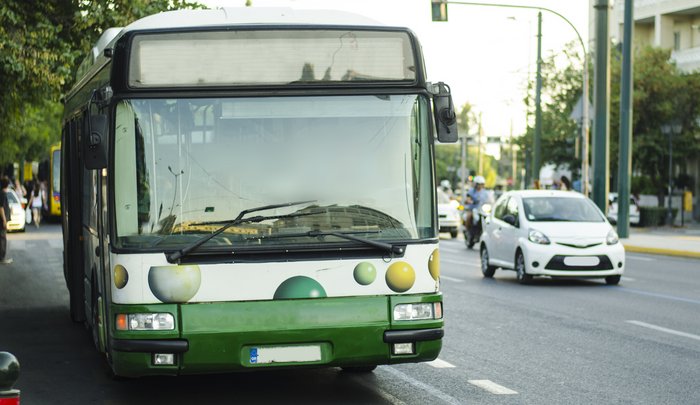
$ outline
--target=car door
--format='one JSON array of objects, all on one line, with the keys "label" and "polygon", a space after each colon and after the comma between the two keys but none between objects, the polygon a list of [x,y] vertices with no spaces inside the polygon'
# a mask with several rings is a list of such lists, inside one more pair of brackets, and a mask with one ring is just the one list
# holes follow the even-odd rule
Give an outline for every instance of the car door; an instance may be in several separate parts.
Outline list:
[{"label": "car door", "polygon": [[510,197],[504,194],[496,203],[493,210],[493,214],[491,222],[486,226],[484,231],[489,233],[487,239],[488,241],[487,246],[492,264],[501,265],[503,261],[502,244],[503,229],[506,224],[503,220],[506,212],[506,206]]},{"label": "car door", "polygon": [[507,267],[514,267],[514,259],[520,233],[521,233],[520,224],[521,224],[520,215],[519,200],[517,196],[512,196],[506,204],[503,225],[501,232],[501,240],[499,250],[500,257]]}]

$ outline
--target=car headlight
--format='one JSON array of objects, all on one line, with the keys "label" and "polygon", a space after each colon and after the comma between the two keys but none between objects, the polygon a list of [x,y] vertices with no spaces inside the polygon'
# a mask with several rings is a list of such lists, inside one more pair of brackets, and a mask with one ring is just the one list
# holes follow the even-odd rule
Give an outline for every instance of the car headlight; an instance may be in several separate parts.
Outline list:
[{"label": "car headlight", "polygon": [[606,238],[606,244],[609,245],[613,245],[619,242],[619,238],[616,232],[612,229],[611,229],[607,235]]},{"label": "car headlight", "polygon": [[542,232],[535,230],[530,230],[528,236],[528,240],[534,243],[546,245],[551,243],[547,236],[542,233]]},{"label": "car headlight", "polygon": [[442,318],[442,302],[435,302],[433,303],[423,303],[403,304],[399,304],[394,307],[393,318],[396,321],[420,320],[433,319],[438,319]]}]

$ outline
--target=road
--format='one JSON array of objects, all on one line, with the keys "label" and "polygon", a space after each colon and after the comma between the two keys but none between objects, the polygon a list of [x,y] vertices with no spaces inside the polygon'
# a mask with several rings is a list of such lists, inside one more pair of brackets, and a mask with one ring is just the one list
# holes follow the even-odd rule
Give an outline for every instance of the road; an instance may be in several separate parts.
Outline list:
[{"label": "road", "polygon": [[482,279],[476,251],[467,251],[461,240],[441,240],[442,282],[446,328],[443,350],[438,361],[431,363],[379,367],[371,374],[353,374],[334,369],[320,369],[169,378],[150,378],[116,381],[109,379],[102,358],[94,351],[87,330],[70,322],[67,313],[67,293],[62,279],[60,227],[51,223],[37,230],[31,227],[25,234],[10,234],[10,254],[16,262],[0,267],[0,351],[12,351],[21,361],[21,376],[15,387],[22,390],[22,404],[96,403],[103,404],[178,403],[276,403],[447,404],[466,403],[486,404],[599,403],[700,403],[700,260],[627,254],[627,269],[620,286],[606,286],[603,281],[536,279],[532,285],[518,285],[513,272],[498,270],[494,279]]}]

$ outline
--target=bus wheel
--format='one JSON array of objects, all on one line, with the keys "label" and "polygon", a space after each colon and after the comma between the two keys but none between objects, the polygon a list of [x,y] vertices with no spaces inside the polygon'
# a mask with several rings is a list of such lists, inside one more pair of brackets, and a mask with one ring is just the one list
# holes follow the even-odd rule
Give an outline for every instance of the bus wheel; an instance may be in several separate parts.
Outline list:
[{"label": "bus wheel", "polygon": [[357,373],[365,373],[372,372],[378,366],[374,365],[370,365],[372,366],[359,366],[345,367],[341,367],[342,370],[346,372]]}]

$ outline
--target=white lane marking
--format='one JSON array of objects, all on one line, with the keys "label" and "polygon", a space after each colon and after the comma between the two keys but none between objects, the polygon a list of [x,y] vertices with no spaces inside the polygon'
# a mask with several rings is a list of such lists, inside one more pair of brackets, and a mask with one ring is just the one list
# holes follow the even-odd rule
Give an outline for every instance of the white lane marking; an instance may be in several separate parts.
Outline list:
[{"label": "white lane marking", "polygon": [[695,304],[700,304],[700,300],[695,300],[687,298],[680,297],[663,294],[658,293],[654,293],[646,291],[624,287],[622,288],[616,288],[616,291],[631,293],[649,296],[654,297],[683,302]]},{"label": "white lane marking", "polygon": [[442,258],[439,260],[442,262],[454,264],[470,266],[475,267],[480,267],[480,264],[454,260]]},{"label": "white lane marking", "polygon": [[432,361],[425,363],[435,368],[455,368],[455,366],[448,362],[440,359],[439,358]]},{"label": "white lane marking", "polygon": [[628,320],[625,322],[632,324],[643,327],[663,332],[675,335],[689,338],[697,340],[700,340],[700,336],[688,333],[667,328],[639,321],[633,320]]},{"label": "white lane marking", "polygon": [[455,282],[464,282],[464,280],[456,278],[443,275],[440,275],[440,278],[443,279]]},{"label": "white lane marking", "polygon": [[499,395],[514,395],[519,393],[508,388],[495,383],[489,380],[468,380],[469,383],[485,390],[491,393]]},{"label": "white lane marking", "polygon": [[621,279],[623,281],[632,282],[637,281],[635,280],[637,279],[633,278],[622,276]]},{"label": "white lane marking", "polygon": [[646,257],[639,256],[633,255],[626,255],[626,258],[629,259],[644,261],[654,261],[654,259]]},{"label": "white lane marking", "polygon": [[381,369],[407,382],[412,385],[422,389],[429,393],[431,395],[440,399],[449,404],[457,405],[462,403],[455,398],[441,391],[434,387],[417,380],[390,366],[382,366]]}]

